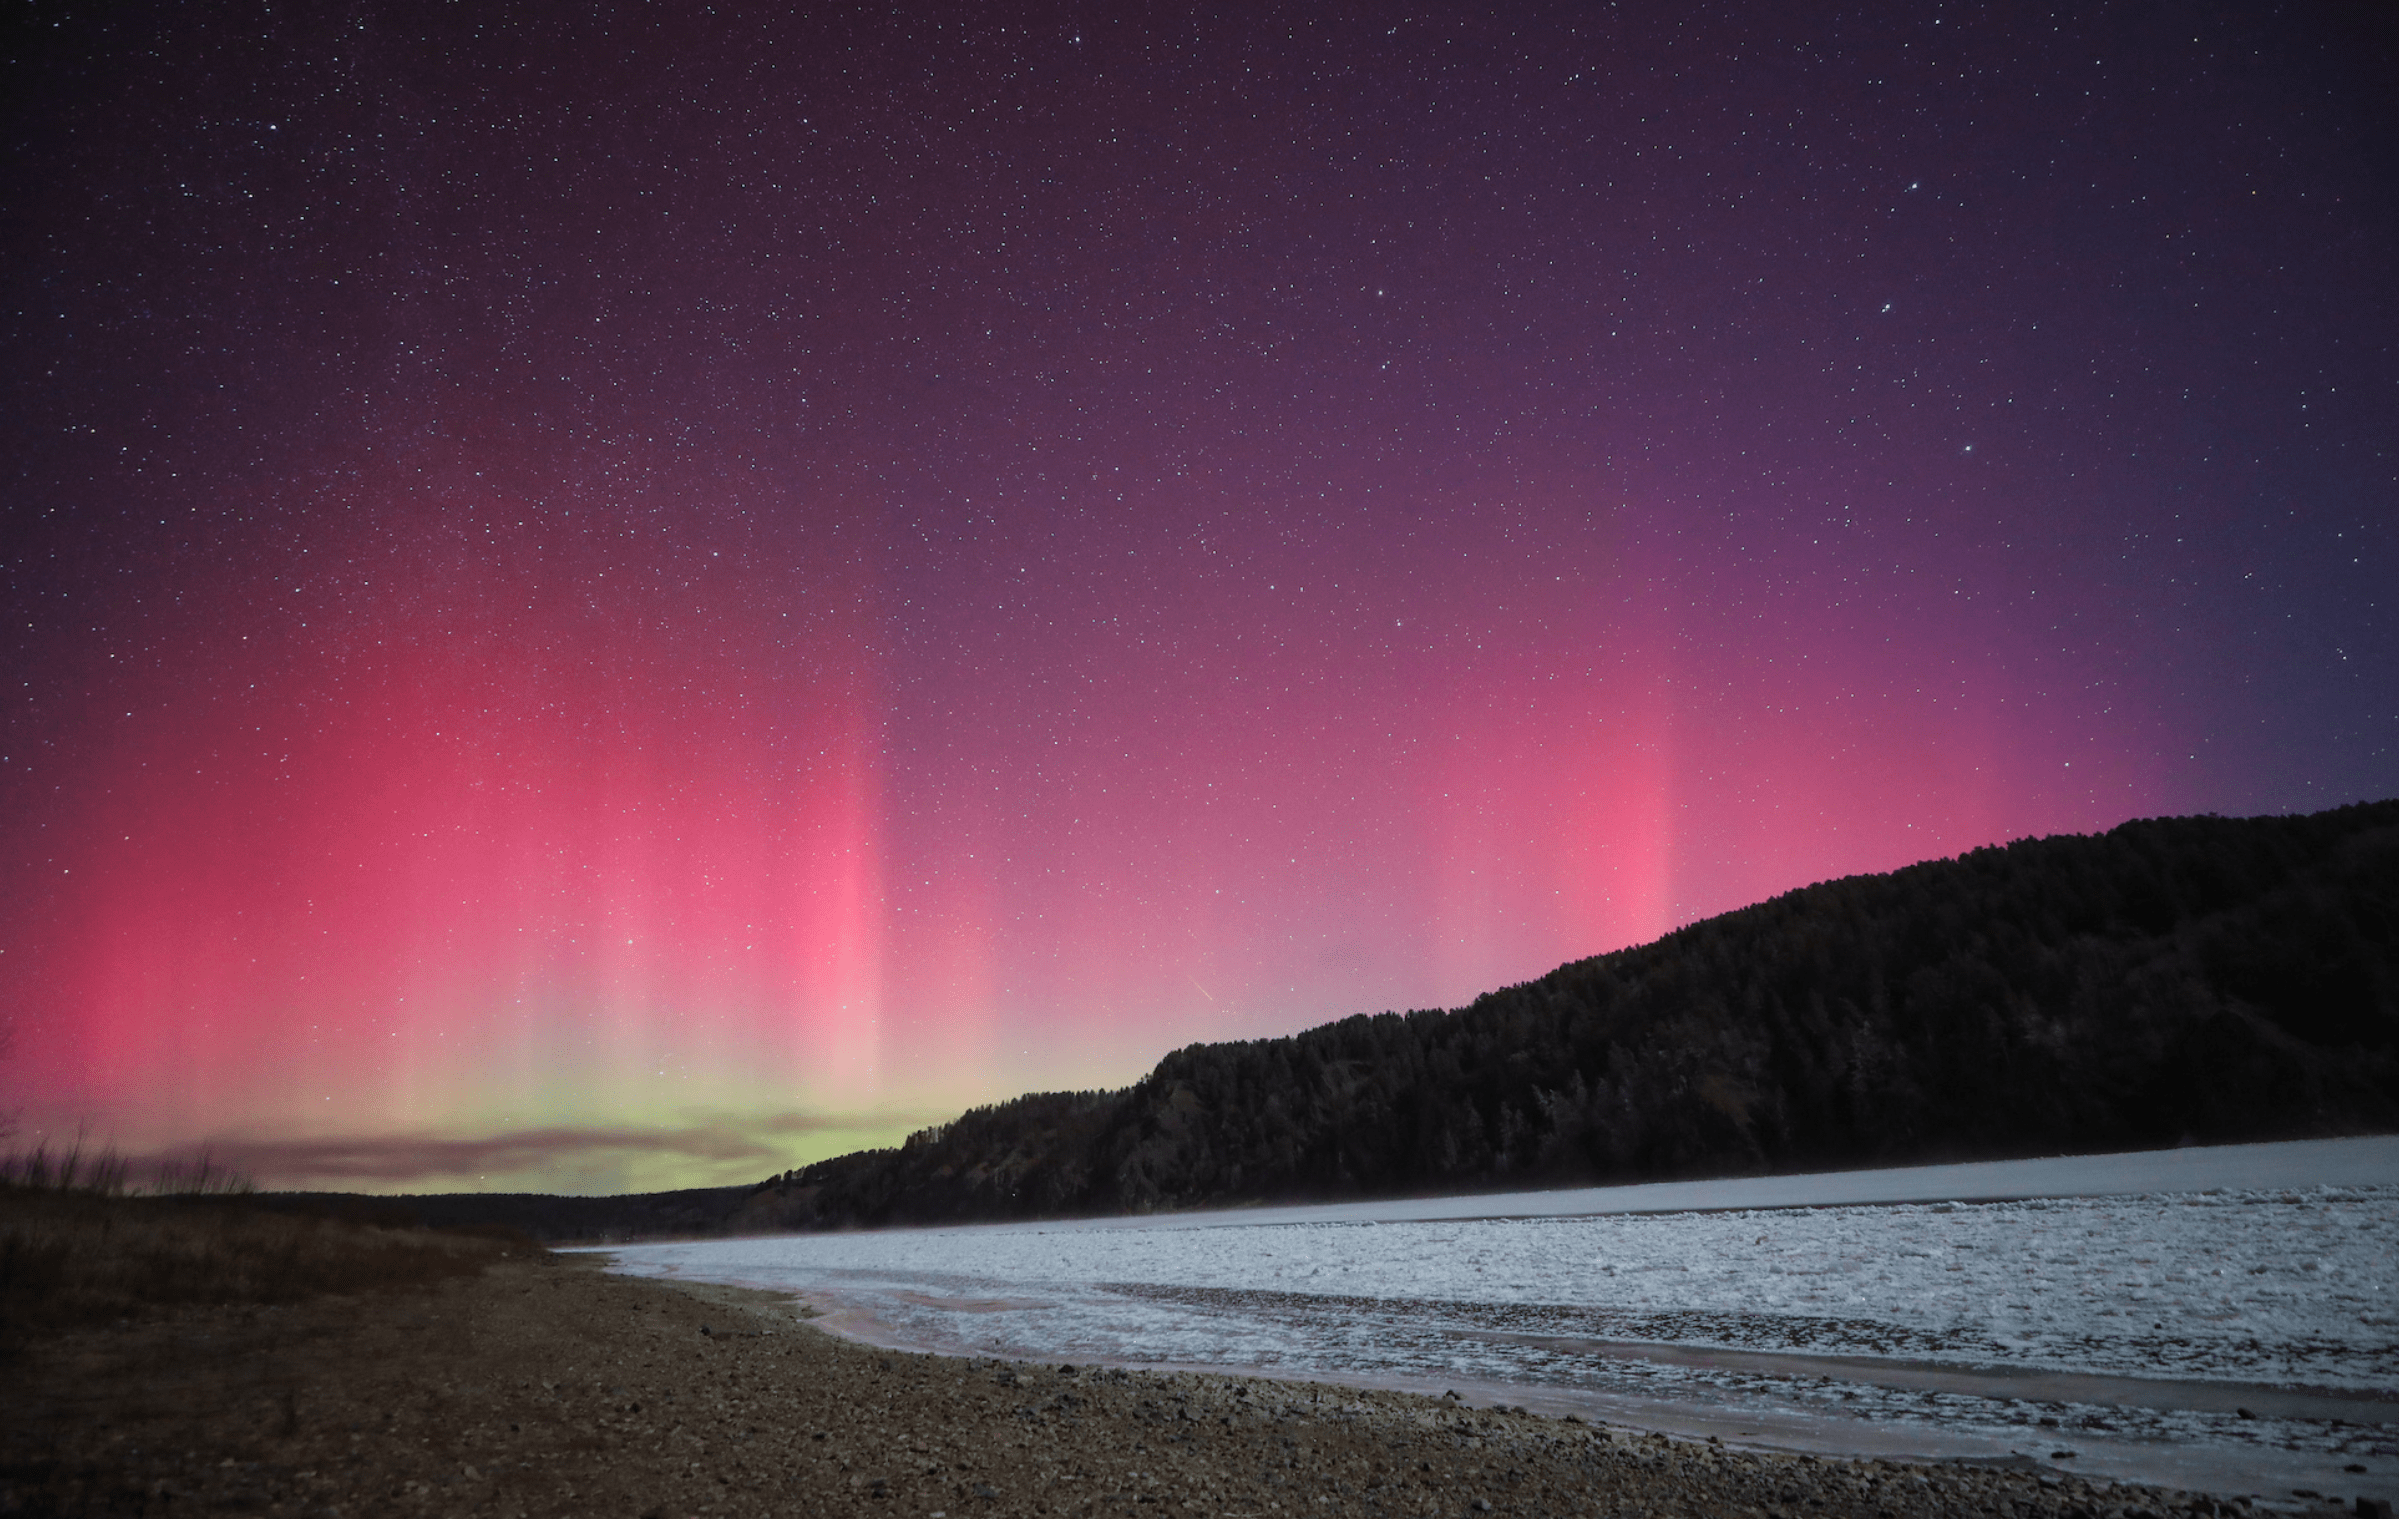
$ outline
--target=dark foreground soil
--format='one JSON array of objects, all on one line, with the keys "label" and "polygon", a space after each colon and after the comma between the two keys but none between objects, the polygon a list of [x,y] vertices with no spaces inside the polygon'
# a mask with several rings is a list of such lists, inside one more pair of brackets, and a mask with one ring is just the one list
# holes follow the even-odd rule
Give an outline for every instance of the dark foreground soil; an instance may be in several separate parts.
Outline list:
[{"label": "dark foreground soil", "polygon": [[194,1309],[40,1339],[0,1362],[0,1514],[588,1515],[623,1516],[850,1514],[959,1518],[1014,1515],[1481,1515],[2092,1516],[2218,1512],[2208,1500],[2026,1472],[1759,1455],[1410,1395],[1209,1376],[1087,1370],[887,1353],[815,1332],[768,1296],[605,1277],[587,1263],[516,1260],[434,1287],[273,1307]]}]

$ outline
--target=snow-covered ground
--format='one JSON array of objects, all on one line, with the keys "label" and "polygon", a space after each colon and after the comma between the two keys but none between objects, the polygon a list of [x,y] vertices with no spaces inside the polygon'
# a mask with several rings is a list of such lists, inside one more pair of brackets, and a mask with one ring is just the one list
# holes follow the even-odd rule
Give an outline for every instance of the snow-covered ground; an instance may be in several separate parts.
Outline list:
[{"label": "snow-covered ground", "polygon": [[1997,1455],[2223,1490],[2388,1492],[2399,1463],[2399,1137],[1751,1180],[1057,1223],[749,1239],[619,1248],[618,1269],[799,1292],[849,1331],[899,1346],[1030,1358],[1261,1370],[1274,1375],[1469,1390],[1480,1398],[1815,1448]]}]

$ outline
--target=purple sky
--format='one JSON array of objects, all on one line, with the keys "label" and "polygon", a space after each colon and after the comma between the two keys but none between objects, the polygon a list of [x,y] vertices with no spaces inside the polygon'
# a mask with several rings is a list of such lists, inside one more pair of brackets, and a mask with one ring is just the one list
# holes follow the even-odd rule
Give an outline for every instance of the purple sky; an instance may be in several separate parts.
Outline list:
[{"label": "purple sky", "polygon": [[213,1142],[281,1185],[617,1187],[750,1177],[1029,1088],[1122,1083],[1180,1043],[1283,1032],[1354,1012],[1444,1004],[1816,879],[2152,813],[2300,811],[2399,792],[2397,50],[2387,7],[1355,7],[1314,13],[807,6],[33,5],[6,52],[4,632],[13,687],[0,720],[0,1100],[36,1135],[84,1124],[143,1152]]}]

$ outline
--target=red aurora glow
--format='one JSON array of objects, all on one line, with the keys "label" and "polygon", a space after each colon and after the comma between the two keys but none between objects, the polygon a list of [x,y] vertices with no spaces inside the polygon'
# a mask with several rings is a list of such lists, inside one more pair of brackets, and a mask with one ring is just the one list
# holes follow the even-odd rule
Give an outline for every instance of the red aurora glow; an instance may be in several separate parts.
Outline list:
[{"label": "red aurora glow", "polygon": [[86,1127],[144,1154],[214,1144],[274,1185],[605,1189],[745,1179],[1025,1090],[1126,1082],[1181,1043],[1279,1033],[1360,1011],[1445,1005],[1810,881],[2153,812],[2321,807],[2395,789],[2388,191],[2357,144],[2390,140],[2388,83],[2327,19],[2200,17],[2169,39],[2114,11],[2015,30],[1802,10],[1422,12],[1356,25],[923,8],[873,15],[739,4],[626,11],[286,13],[237,29],[209,9],[65,20],[24,64],[8,232],[11,702],[0,716],[0,1105],[31,1139]]}]

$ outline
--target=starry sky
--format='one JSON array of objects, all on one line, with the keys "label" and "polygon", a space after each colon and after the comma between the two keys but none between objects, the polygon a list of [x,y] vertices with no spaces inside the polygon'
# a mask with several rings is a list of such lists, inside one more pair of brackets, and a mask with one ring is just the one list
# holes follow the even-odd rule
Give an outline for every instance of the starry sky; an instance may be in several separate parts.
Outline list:
[{"label": "starry sky", "polygon": [[27,1],[6,32],[0,618],[0,1099],[24,1143],[84,1129],[137,1155],[229,1156],[270,1186],[612,1190],[748,1180],[1026,1090],[1123,1084],[1184,1043],[1278,1034],[1356,1012],[1444,1005],[1811,881],[2157,813],[2301,811],[2399,793],[2399,47],[2379,6],[1349,5],[1294,7],[122,3]]}]

